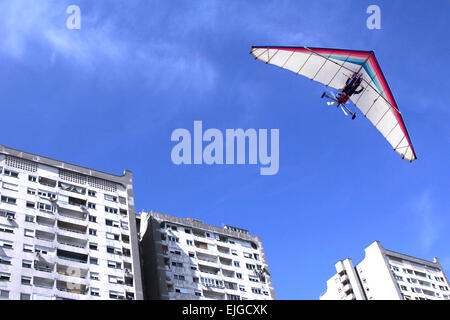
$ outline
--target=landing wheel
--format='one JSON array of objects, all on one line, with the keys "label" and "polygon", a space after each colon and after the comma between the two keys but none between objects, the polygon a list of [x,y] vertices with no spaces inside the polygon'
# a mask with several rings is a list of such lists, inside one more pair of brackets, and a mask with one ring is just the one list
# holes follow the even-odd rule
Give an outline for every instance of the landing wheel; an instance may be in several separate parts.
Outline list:
[{"label": "landing wheel", "polygon": [[353,121],[356,117],[356,113],[357,112],[353,113],[352,118]]},{"label": "landing wheel", "polygon": [[324,97],[326,94],[326,92],[324,92],[321,97],[321,98],[325,98]]}]

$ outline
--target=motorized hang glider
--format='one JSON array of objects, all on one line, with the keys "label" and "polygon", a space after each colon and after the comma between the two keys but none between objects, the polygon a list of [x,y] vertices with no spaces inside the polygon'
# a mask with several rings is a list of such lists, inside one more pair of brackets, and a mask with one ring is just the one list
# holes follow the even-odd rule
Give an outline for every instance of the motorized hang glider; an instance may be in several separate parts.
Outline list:
[{"label": "motorized hang glider", "polygon": [[326,97],[331,100],[326,104],[339,106],[345,114],[350,113],[353,120],[356,116],[356,112],[352,112],[348,103],[348,99],[365,115],[381,133],[399,155],[410,162],[417,159],[406,128],[399,110],[373,51],[364,51],[324,48],[252,46],[251,53],[256,59],[287,69],[330,87],[338,90],[337,94],[324,92],[322,98]]}]

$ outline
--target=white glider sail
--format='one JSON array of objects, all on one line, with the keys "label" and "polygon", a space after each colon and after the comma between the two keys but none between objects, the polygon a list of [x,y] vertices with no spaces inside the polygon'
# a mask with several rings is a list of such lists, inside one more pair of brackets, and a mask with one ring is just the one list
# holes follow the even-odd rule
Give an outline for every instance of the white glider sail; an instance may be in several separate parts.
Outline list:
[{"label": "white glider sail", "polygon": [[364,89],[361,93],[352,95],[350,99],[354,104],[373,124],[401,157],[409,161],[417,160],[417,158],[401,115],[388,85],[375,56],[373,51],[364,51],[322,48],[292,47],[252,47],[251,54],[258,60],[284,68],[338,90],[342,90],[345,86],[347,79],[352,77],[353,73],[361,73],[363,81],[361,85]]}]

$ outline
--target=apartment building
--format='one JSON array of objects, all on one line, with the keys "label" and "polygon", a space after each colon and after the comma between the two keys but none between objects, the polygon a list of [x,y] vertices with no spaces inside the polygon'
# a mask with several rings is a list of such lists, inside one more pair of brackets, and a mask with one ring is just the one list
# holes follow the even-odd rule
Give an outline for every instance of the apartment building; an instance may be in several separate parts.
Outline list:
[{"label": "apartment building", "polygon": [[197,220],[180,218],[156,212],[141,212],[138,222],[140,233],[140,245],[142,261],[143,282],[144,290],[146,294],[145,299],[193,300],[239,300],[254,299],[263,300],[276,299],[262,243],[260,238],[249,234],[247,230],[229,226],[220,227],[209,225]]},{"label": "apartment building", "polygon": [[355,268],[350,258],[338,262],[335,266],[337,273],[327,281],[327,291],[319,298],[323,300],[446,300],[450,300],[449,282],[437,258],[432,261],[423,260],[383,248],[379,242],[375,242],[365,249],[365,257]]},{"label": "apartment building", "polygon": [[121,176],[117,176],[5,147],[0,145],[0,299],[34,300],[45,299],[143,299],[142,289],[131,171],[127,171]]}]

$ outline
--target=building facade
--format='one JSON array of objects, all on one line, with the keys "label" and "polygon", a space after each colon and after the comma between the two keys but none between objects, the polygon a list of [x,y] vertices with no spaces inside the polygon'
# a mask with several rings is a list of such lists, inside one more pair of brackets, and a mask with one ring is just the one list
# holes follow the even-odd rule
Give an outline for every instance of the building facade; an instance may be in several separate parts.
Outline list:
[{"label": "building facade", "polygon": [[429,300],[450,300],[449,282],[437,258],[432,261],[428,261],[385,249],[376,241],[365,249],[365,257],[355,268],[350,259],[341,260],[335,265],[337,273],[327,281],[327,290],[319,299],[324,300]]},{"label": "building facade", "polygon": [[125,171],[122,177],[0,146],[0,299],[28,300],[51,299],[143,299],[142,287],[131,172]]},{"label": "building facade", "polygon": [[142,261],[143,283],[146,299],[193,300],[241,300],[252,299],[265,300],[276,299],[262,243],[260,238],[249,234],[247,230],[237,228],[229,226],[218,227],[209,225],[197,220],[181,218],[155,212],[141,212],[138,224],[140,231],[140,245]]}]

